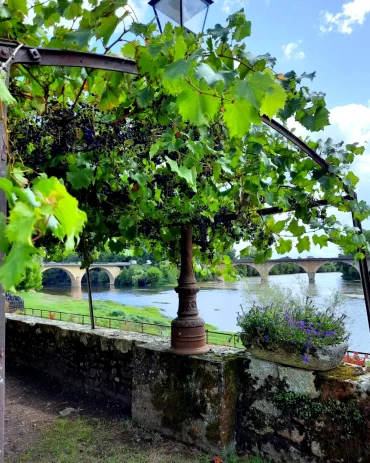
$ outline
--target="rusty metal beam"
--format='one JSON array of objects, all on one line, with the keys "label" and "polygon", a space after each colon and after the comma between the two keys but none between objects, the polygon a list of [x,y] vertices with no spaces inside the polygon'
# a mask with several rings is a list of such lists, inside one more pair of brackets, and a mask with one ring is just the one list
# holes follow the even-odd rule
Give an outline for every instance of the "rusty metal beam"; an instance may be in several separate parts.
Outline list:
[{"label": "rusty metal beam", "polygon": [[320,156],[304,142],[295,135],[281,124],[274,119],[270,119],[266,116],[262,116],[262,121],[267,125],[272,128],[283,136],[289,140],[301,150],[307,154],[312,159],[321,167],[327,172],[329,172],[329,164]]},{"label": "rusty metal beam", "polygon": [[[20,64],[67,67],[77,67],[92,68],[134,74],[138,74],[136,63],[134,61],[122,58],[106,55],[83,52],[41,48],[35,48],[23,46],[12,60],[11,64]],[[7,60],[18,45],[17,43],[7,42],[0,41],[0,60]]]}]

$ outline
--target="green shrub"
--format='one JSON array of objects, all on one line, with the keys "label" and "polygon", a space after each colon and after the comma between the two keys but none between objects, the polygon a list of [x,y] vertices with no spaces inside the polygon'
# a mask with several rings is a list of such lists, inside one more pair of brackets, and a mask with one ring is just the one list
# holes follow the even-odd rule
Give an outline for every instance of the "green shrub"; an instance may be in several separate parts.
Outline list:
[{"label": "green shrub", "polygon": [[163,281],[163,274],[161,270],[159,268],[155,267],[150,267],[147,271],[146,273],[147,285],[154,286],[158,285],[159,283]]},{"label": "green shrub", "polygon": [[126,315],[126,313],[124,311],[120,310],[113,310],[112,312],[111,310],[110,316],[113,317],[125,317]]},{"label": "green shrub", "polygon": [[166,268],[167,266],[166,277],[165,277],[163,272],[159,268],[146,265],[131,265],[131,266],[122,270],[120,274],[116,280],[116,285],[120,287],[129,286],[127,287],[138,286],[142,287],[149,286],[155,286],[164,283],[168,282],[169,277],[172,281],[173,275],[173,271],[170,270],[167,265],[163,267]]}]

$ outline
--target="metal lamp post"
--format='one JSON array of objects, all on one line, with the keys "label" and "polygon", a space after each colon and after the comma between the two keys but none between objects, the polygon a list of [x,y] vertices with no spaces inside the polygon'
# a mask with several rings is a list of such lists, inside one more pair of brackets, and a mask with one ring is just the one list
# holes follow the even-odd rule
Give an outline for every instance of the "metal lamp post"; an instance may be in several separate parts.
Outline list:
[{"label": "metal lamp post", "polygon": [[203,32],[208,13],[209,6],[213,3],[213,0],[150,0],[149,5],[153,7],[154,12],[160,32],[162,33],[162,25],[158,13],[162,14],[167,18],[173,21],[188,30],[191,30],[191,23],[193,19],[200,21],[201,27],[199,31],[192,31],[195,32]]}]

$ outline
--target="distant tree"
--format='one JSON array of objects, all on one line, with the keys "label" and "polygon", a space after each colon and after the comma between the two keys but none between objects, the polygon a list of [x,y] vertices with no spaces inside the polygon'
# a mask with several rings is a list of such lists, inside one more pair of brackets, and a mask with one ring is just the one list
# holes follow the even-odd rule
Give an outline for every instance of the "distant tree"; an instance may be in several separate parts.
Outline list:
[{"label": "distant tree", "polygon": [[[360,278],[359,272],[352,266],[348,264],[342,263],[338,263],[339,265],[339,269],[342,273],[342,278],[345,280],[359,280]],[[338,254],[338,257],[344,257],[353,256],[357,253],[356,252],[346,253],[341,248],[341,253]],[[367,242],[370,243],[370,230],[363,230],[363,234],[365,237]]]},{"label": "distant tree", "polygon": [[16,291],[28,291],[32,289],[37,291],[42,289],[43,285],[42,274],[41,269],[42,271],[42,265],[38,257],[37,259],[34,259],[32,266],[26,268],[25,274],[22,280],[16,287]]}]

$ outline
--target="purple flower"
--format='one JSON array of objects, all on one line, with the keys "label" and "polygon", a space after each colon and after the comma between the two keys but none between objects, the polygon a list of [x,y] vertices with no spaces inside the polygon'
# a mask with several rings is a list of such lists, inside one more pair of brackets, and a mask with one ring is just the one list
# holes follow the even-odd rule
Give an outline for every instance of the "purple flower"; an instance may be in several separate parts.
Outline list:
[{"label": "purple flower", "polygon": [[309,358],[305,353],[303,356],[302,354],[302,359],[304,362],[305,363],[309,363]]}]

